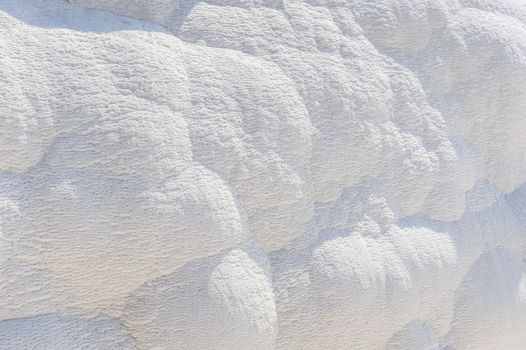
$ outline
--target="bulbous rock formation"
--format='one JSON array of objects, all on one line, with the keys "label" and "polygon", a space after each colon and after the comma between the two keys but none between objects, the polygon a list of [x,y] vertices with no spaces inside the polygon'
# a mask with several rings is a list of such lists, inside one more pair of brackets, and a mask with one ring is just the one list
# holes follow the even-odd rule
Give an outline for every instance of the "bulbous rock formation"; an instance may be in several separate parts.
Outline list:
[{"label": "bulbous rock formation", "polygon": [[4,97],[0,109],[0,349],[17,350],[125,349],[130,350],[515,350],[526,349],[526,2],[519,0],[29,0],[0,0],[0,96]]}]

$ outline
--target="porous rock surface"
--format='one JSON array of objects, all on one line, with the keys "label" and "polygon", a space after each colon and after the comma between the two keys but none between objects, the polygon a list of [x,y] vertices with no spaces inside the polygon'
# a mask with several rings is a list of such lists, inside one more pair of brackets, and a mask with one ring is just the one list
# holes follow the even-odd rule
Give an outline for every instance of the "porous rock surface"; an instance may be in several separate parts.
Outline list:
[{"label": "porous rock surface", "polygon": [[134,349],[139,350],[526,350],[526,2],[519,0],[0,0],[0,350]]}]

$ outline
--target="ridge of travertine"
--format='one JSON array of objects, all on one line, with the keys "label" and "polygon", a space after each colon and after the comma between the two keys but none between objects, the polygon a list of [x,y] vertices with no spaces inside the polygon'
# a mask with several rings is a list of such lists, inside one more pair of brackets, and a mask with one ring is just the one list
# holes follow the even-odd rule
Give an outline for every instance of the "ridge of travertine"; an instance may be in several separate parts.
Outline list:
[{"label": "ridge of travertine", "polygon": [[71,349],[380,350],[520,350],[526,346],[526,4],[520,0],[216,0],[204,1],[182,0],[0,0],[0,94],[4,102],[0,107],[0,350]]}]

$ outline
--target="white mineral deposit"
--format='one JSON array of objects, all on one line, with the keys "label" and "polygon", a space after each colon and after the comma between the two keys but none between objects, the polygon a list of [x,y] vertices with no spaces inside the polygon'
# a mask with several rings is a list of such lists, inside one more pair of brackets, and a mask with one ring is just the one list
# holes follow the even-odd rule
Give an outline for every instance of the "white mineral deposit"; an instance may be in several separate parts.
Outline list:
[{"label": "white mineral deposit", "polygon": [[526,0],[0,0],[0,350],[526,350]]}]

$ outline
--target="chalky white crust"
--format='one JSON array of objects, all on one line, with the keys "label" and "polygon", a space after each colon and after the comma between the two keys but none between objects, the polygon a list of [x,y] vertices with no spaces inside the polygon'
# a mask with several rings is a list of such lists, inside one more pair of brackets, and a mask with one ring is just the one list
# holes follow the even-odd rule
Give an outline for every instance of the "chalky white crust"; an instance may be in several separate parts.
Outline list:
[{"label": "chalky white crust", "polygon": [[155,350],[345,350],[515,350],[526,348],[526,8],[523,0],[69,0],[0,0],[0,213],[0,349],[19,350],[124,349]]}]

